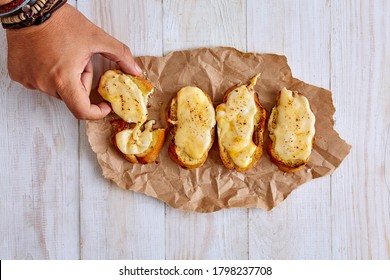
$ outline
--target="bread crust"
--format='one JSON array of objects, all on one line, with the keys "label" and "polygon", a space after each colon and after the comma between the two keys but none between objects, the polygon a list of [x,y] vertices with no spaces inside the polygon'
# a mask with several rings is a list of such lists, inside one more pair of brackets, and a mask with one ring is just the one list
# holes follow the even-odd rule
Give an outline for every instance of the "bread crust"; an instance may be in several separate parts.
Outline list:
[{"label": "bread crust", "polygon": [[[215,134],[215,126],[210,130],[211,136],[211,140],[207,149],[204,155],[198,160],[194,160],[194,162],[190,163],[180,156],[177,150],[178,148],[175,143],[175,136],[177,128],[176,126],[177,118],[176,114],[177,108],[177,95],[172,98],[170,102],[166,111],[166,121],[168,125],[168,131],[171,138],[169,145],[168,152],[169,157],[175,162],[185,169],[191,170],[199,167],[203,165],[207,159],[210,150],[214,142]],[[209,101],[212,106],[212,101],[210,97],[206,92],[201,89]]]},{"label": "bread crust", "polygon": [[290,165],[278,159],[277,155],[273,152],[273,144],[272,139],[269,145],[268,144],[267,152],[269,153],[271,161],[282,171],[289,173],[291,173],[297,171],[301,169],[306,165],[309,160],[309,158],[306,159],[308,160],[303,161],[296,165]]},{"label": "bread crust", "polygon": [[127,160],[132,163],[137,163],[146,164],[154,162],[157,158],[164,145],[165,141],[166,135],[167,130],[163,128],[157,129],[152,131],[152,142],[149,148],[144,152],[140,154],[125,154],[120,151],[117,145],[116,140],[116,134],[126,129],[133,128],[132,124],[127,123],[119,118],[115,120],[111,121],[114,131],[113,130],[112,142],[117,151]]},{"label": "bread crust", "polygon": [[[252,138],[254,143],[257,147],[252,157],[252,161],[248,166],[244,167],[237,166],[231,158],[229,154],[225,149],[221,142],[219,136],[218,139],[219,155],[225,167],[231,170],[235,170],[239,172],[243,172],[247,171],[252,168],[257,161],[261,158],[263,151],[264,136],[264,132],[266,117],[266,111],[261,105],[257,94],[254,90],[249,92],[253,93],[255,103],[258,110],[259,117],[259,121],[255,124],[254,132]],[[222,103],[226,103],[229,97],[230,93],[241,86],[243,85],[241,83],[230,88],[225,92]],[[218,124],[217,126],[217,132],[218,130]]]},{"label": "bread crust", "polygon": [[[153,162],[156,160],[164,144],[166,136],[166,129],[163,128],[154,130],[152,132],[152,142],[149,148],[144,152],[140,154],[125,154],[120,151],[117,145],[116,140],[116,134],[126,129],[134,128],[134,124],[128,123],[121,119],[116,119],[110,122],[113,127],[113,131],[112,142],[114,146],[125,159],[132,163],[138,163],[145,164]],[[127,76],[135,83],[142,93],[142,95],[146,98],[153,93],[154,89],[153,85],[147,80],[139,76],[135,76],[128,74],[123,73],[121,70],[115,69],[110,70],[118,74],[123,74]],[[104,85],[102,85],[102,78],[108,71],[100,77],[99,82],[99,90],[100,95],[104,89]],[[105,77],[108,79],[111,77],[107,76]]]},{"label": "bread crust", "polygon": [[[306,159],[298,162],[294,164],[284,161],[279,157],[277,155],[274,151],[274,145],[275,145],[270,136],[270,143],[267,148],[267,151],[270,156],[271,161],[282,171],[288,173],[296,172],[297,171],[305,167],[308,162],[310,158],[310,156]],[[281,91],[280,90],[276,97],[277,104],[275,106],[272,110],[276,107],[278,106],[279,101],[281,93]],[[314,144],[314,138],[313,136],[311,143],[311,151]],[[276,123],[276,120],[271,120],[271,119],[268,121],[275,121]],[[298,94],[302,94],[300,93],[298,92]]]}]

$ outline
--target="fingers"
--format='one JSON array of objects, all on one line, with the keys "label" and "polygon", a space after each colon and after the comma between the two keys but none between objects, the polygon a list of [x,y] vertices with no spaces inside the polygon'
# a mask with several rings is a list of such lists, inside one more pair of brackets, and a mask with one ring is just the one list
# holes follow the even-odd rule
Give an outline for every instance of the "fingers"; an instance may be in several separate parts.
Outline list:
[{"label": "fingers", "polygon": [[88,96],[84,93],[83,95],[69,94],[69,92],[64,94],[60,94],[61,98],[66,104],[69,109],[77,119],[84,120],[95,120],[102,119],[110,113],[111,109],[108,104],[104,102],[97,104],[91,104]]},{"label": "fingers", "polygon": [[99,39],[100,45],[97,47],[100,48],[96,51],[112,61],[116,62],[123,71],[130,74],[134,75],[138,75],[142,74],[142,70],[136,63],[129,48],[126,45],[107,34],[103,34],[103,38]]},{"label": "fingers", "polygon": [[89,59],[87,63],[83,72],[82,74],[81,72],[81,79],[80,77],[81,82],[85,89],[88,94],[88,96],[91,91],[93,79],[93,64],[91,59]]},{"label": "fingers", "polygon": [[110,113],[111,109],[109,105],[104,102],[97,104],[91,104],[89,97],[89,95],[92,83],[92,75],[90,75],[86,72],[84,72],[81,77],[76,77],[67,83],[66,88],[61,89],[58,93],[69,109],[77,119],[86,120],[94,120],[101,119]]}]

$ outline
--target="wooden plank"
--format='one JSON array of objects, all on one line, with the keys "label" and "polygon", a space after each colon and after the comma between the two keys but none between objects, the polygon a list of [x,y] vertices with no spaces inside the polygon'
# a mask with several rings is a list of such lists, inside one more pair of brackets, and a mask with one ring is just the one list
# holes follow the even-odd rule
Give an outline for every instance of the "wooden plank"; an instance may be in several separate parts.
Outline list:
[{"label": "wooden plank", "polygon": [[[295,1],[262,1],[248,0],[248,20],[247,33],[248,51],[271,53],[286,55],[294,77],[317,86],[329,88],[330,72],[330,9],[328,1],[311,1],[307,0]],[[305,184],[291,194],[289,198],[270,212],[254,209],[249,210],[249,258],[254,259],[327,259],[331,257],[331,244],[330,177],[328,176]]]},{"label": "wooden plank", "polygon": [[332,257],[336,259],[390,259],[390,121],[390,55],[389,51],[390,41],[390,19],[389,15],[390,1],[331,1],[332,25],[332,42],[331,46],[332,70],[331,84],[338,110],[336,114],[336,126],[340,132],[353,146],[350,154],[342,165],[340,172],[336,172],[332,179]]},{"label": "wooden plank", "polygon": [[[248,228],[247,209],[232,209],[206,214],[200,214],[188,212],[183,212],[167,207],[166,212],[166,259],[248,259]],[[245,1],[229,1],[225,0],[211,1],[170,1],[164,1],[164,43],[164,54],[174,50],[201,47],[207,47],[223,45],[232,46],[245,51],[246,47],[246,8]]]},{"label": "wooden plank", "polygon": [[201,47],[226,46],[230,46],[245,51],[246,47],[246,2],[238,0],[218,0],[214,1],[200,0],[183,1],[177,0],[164,1],[164,55],[172,51],[177,50]]},{"label": "wooden plank", "polygon": [[[5,33],[0,31],[0,118],[0,161],[5,167],[0,172],[0,214],[0,259],[118,259],[175,258],[192,259],[301,259],[331,258],[340,259],[390,259],[390,106],[390,56],[388,49],[390,42],[389,1],[284,1],[164,1],[164,22],[162,18],[162,1],[101,1],[78,1],[79,8],[93,21],[130,46],[136,55],[160,55],[176,49],[223,45],[233,46],[243,50],[287,54],[294,76],[310,83],[332,89],[336,110],[336,127],[343,138],[353,145],[351,153],[331,178],[327,177],[304,185],[272,212],[233,209],[210,214],[197,214],[177,211],[145,196],[123,191],[102,178],[100,169],[86,139],[84,122],[80,122],[80,128],[63,103],[10,82],[6,70],[6,50]],[[95,77],[111,64],[96,58]]]},{"label": "wooden plank", "polygon": [[0,170],[0,192],[2,196],[0,203],[0,259],[79,259],[79,210],[78,203],[79,197],[78,136],[78,124],[62,102],[35,91],[27,90],[20,85],[9,80],[6,67],[6,45],[5,32],[0,32],[0,98],[1,102],[0,121],[0,161],[4,167]]},{"label": "wooden plank", "polygon": [[[120,189],[115,185],[103,178],[101,170],[86,138],[84,122],[80,128],[80,160],[81,172],[80,176],[81,186],[81,258],[86,259],[163,259],[165,254],[164,204],[154,199],[138,194]],[[78,1],[78,9],[81,11],[95,23],[100,26],[110,34],[129,46],[135,55],[162,55],[162,2],[154,0],[144,1],[105,1],[100,1]],[[96,77],[100,76],[106,68],[116,66],[98,57],[95,61],[94,73]]]},{"label": "wooden plank", "polygon": [[243,209],[228,209],[213,213],[202,214],[189,212],[182,212],[167,206],[166,213],[166,259],[248,259],[248,227],[247,210]]}]

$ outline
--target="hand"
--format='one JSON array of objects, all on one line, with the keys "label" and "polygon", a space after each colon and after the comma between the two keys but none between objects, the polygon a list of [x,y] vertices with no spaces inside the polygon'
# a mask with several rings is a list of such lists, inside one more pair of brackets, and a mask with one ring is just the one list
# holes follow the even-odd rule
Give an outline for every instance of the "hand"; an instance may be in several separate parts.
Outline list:
[{"label": "hand", "polygon": [[89,97],[92,85],[93,73],[92,55],[98,53],[111,60],[116,62],[123,71],[135,75],[141,74],[141,70],[136,64],[128,47],[112,37],[91,22],[73,7],[67,4],[58,10],[45,22],[41,25],[12,30],[7,30],[8,52],[8,67],[10,78],[30,89],[36,89],[51,96],[62,99],[77,119],[100,119],[107,115],[111,110],[110,106],[104,102],[97,104],[91,104]]}]

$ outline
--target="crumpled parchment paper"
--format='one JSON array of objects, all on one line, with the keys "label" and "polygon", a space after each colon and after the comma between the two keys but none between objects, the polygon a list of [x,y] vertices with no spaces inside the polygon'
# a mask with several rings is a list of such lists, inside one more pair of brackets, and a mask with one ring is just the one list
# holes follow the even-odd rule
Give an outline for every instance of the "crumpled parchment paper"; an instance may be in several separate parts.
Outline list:
[{"label": "crumpled parchment paper", "polygon": [[122,188],[142,193],[160,200],[177,209],[201,212],[210,212],[232,207],[271,209],[283,201],[295,189],[304,183],[316,178],[331,174],[340,164],[350,151],[351,146],[344,141],[333,128],[334,122],[333,116],[335,112],[331,92],[322,88],[307,84],[293,77],[285,56],[270,54],[244,53],[232,48],[224,47],[216,47],[172,52],[164,57],[154,57],[148,56],[140,57],[136,60],[145,71],[147,77],[155,87],[155,92],[150,98],[149,118],[157,121],[156,127],[166,127],[165,111],[170,100],[182,87],[190,85],[200,87],[210,95],[215,105],[220,103],[226,90],[239,83],[245,82],[256,74],[262,73],[255,88],[262,106],[267,110],[267,123],[271,108],[277,103],[275,97],[282,87],[298,91],[307,97],[316,118],[316,130],[314,147],[309,161],[305,168],[295,173],[287,174],[279,170],[270,160],[265,148],[269,145],[268,131],[266,131],[264,149],[262,157],[252,169],[244,173],[229,170],[223,165],[218,153],[218,148],[215,142],[206,162],[202,167],[191,171],[183,169],[169,158],[167,153],[168,139],[156,163],[146,165],[129,163],[117,152],[111,142],[112,130],[109,121],[117,117],[112,113],[103,120],[87,122],[87,135],[92,148],[102,169],[104,177],[113,181]]}]

